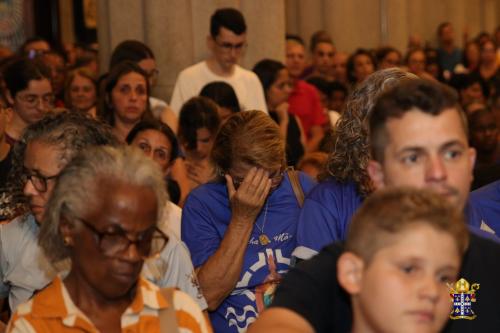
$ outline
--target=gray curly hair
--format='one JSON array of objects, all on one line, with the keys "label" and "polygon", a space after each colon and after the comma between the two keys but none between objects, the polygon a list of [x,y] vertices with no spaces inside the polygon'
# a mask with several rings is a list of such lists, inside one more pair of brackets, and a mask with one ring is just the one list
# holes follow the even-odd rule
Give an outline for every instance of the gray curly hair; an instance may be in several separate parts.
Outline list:
[{"label": "gray curly hair", "polygon": [[126,146],[121,147],[101,146],[86,149],[71,160],[61,173],[47,206],[47,212],[40,230],[39,243],[48,258],[55,263],[70,257],[70,252],[64,244],[59,228],[62,218],[66,218],[69,224],[73,222],[74,218],[83,217],[90,207],[94,206],[99,199],[97,195],[103,180],[114,182],[130,184],[150,188],[156,194],[158,211],[157,222],[161,219],[167,198],[166,187],[161,170],[153,160],[148,158],[137,148]]},{"label": "gray curly hair", "polygon": [[25,198],[23,194],[24,184],[21,177],[24,167],[24,157],[27,145],[31,142],[37,140],[54,146],[59,148],[61,152],[61,159],[60,163],[64,165],[70,161],[78,152],[89,146],[102,145],[117,145],[118,142],[111,131],[111,127],[100,122],[83,113],[60,109],[49,112],[39,121],[27,127],[24,132],[21,138],[14,147],[13,154],[13,168],[8,182],[10,191],[13,195],[13,205],[17,207],[17,213],[25,213],[30,210],[25,203]]},{"label": "gray curly hair", "polygon": [[373,191],[373,186],[366,170],[370,156],[368,133],[368,124],[367,119],[378,97],[385,91],[399,83],[405,80],[416,79],[417,76],[397,68],[391,68],[378,71],[372,74],[355,89],[350,95],[347,101],[346,108],[338,122],[334,137],[334,144],[333,151],[330,153],[326,167],[326,171],[321,175],[320,179],[323,180],[329,177],[334,177],[337,181],[342,182],[355,181],[358,191],[362,196],[366,196]]}]

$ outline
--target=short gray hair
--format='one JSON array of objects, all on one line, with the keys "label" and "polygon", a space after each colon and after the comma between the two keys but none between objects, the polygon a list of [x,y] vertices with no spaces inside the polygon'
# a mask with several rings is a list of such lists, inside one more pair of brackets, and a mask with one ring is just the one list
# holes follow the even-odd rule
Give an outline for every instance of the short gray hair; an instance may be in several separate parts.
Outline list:
[{"label": "short gray hair", "polygon": [[153,160],[148,158],[137,148],[126,146],[121,147],[102,146],[87,149],[75,157],[64,169],[60,175],[46,209],[46,215],[40,229],[39,243],[47,256],[53,263],[68,258],[70,254],[62,239],[59,229],[62,218],[67,218],[70,224],[74,218],[82,217],[96,203],[99,187],[104,179],[113,182],[142,186],[149,188],[155,193],[158,208],[157,223],[161,219],[167,198],[166,188],[161,170]]}]

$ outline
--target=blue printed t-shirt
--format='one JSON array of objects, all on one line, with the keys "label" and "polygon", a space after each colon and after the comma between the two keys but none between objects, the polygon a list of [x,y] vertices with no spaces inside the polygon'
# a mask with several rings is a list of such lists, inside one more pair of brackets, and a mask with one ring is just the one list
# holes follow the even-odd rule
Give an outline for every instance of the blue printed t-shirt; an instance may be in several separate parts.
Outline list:
[{"label": "blue printed t-shirt", "polygon": [[325,246],[333,242],[346,239],[347,233],[347,227],[355,211],[359,208],[362,203],[362,198],[358,191],[354,182],[341,183],[331,178],[316,186],[309,194],[306,198],[299,217],[297,233],[297,246],[292,255],[301,259],[308,259],[315,255]]},{"label": "blue printed t-shirt", "polygon": [[481,228],[484,230],[491,229],[497,236],[500,235],[500,181],[496,181],[470,193],[469,203],[470,209],[474,211],[474,214],[469,214],[470,218],[469,224],[472,224]]},{"label": "blue printed t-shirt", "polygon": [[[266,306],[270,304],[275,289],[283,274],[287,272],[289,268],[291,254],[296,245],[295,238],[300,207],[287,175],[278,188],[271,193],[257,218],[248,243],[239,280],[231,293],[214,312],[210,313],[211,320],[215,332],[238,332],[246,329]],[[209,183],[200,186],[191,192],[187,199],[183,209],[181,228],[182,240],[186,243],[191,253],[194,266],[198,267],[204,264],[207,260],[219,247],[231,218],[231,213],[227,190],[225,183]],[[301,173],[299,177],[304,192],[306,195],[314,185],[313,181]],[[264,246],[260,244],[259,239],[261,232],[259,226],[272,242]]]}]

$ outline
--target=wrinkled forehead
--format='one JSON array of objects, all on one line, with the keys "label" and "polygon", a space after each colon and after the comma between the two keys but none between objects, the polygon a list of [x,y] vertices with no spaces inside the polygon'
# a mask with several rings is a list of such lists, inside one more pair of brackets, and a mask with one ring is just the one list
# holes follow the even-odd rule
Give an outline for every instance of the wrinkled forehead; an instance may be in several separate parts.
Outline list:
[{"label": "wrinkled forehead", "polygon": [[433,114],[425,112],[417,108],[413,108],[403,113],[400,117],[392,117],[387,119],[385,126],[386,132],[391,139],[398,142],[414,141],[420,138],[435,141],[443,141],[456,140],[467,144],[468,131],[466,118],[464,113],[460,110],[456,108],[449,108],[445,109],[438,114]]}]

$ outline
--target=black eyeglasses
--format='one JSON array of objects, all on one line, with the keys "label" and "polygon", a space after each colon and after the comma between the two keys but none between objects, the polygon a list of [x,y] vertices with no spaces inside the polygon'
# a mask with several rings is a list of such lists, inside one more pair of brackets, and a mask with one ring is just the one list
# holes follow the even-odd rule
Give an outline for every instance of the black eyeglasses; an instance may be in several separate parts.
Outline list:
[{"label": "black eyeglasses", "polygon": [[32,94],[20,95],[21,94],[16,95],[16,99],[17,98],[23,102],[29,107],[36,107],[41,102],[44,106],[51,107],[52,107],[55,99],[54,95],[50,93],[51,94],[46,94],[42,96],[40,96]]},{"label": "black eyeglasses", "polygon": [[[282,180],[283,180],[284,172],[280,170],[269,175],[269,179],[271,179],[271,190],[275,189],[280,185]],[[243,183],[244,179],[244,177],[231,176],[235,189],[236,189]]]},{"label": "black eyeglasses", "polygon": [[215,42],[217,46],[218,46],[225,52],[230,52],[234,49],[237,52],[239,52],[245,49],[247,45],[247,43],[245,42],[234,44],[227,42],[220,42],[215,39],[214,40]]},{"label": "black eyeglasses", "polygon": [[47,185],[49,180],[55,179],[60,175],[58,174],[51,176],[45,176],[41,174],[38,172],[33,172],[25,168],[23,171],[22,176],[22,180],[25,185],[28,180],[32,183],[33,186],[38,192],[43,193],[47,191]]},{"label": "black eyeglasses", "polygon": [[100,249],[105,256],[114,257],[127,250],[131,244],[135,244],[138,253],[142,260],[158,256],[168,243],[168,236],[163,233],[158,227],[151,228],[138,235],[135,240],[131,240],[127,234],[123,229],[119,228],[115,231],[111,232],[106,231],[104,232],[97,230],[93,225],[81,218],[76,218],[79,221],[93,233],[96,241]]}]

